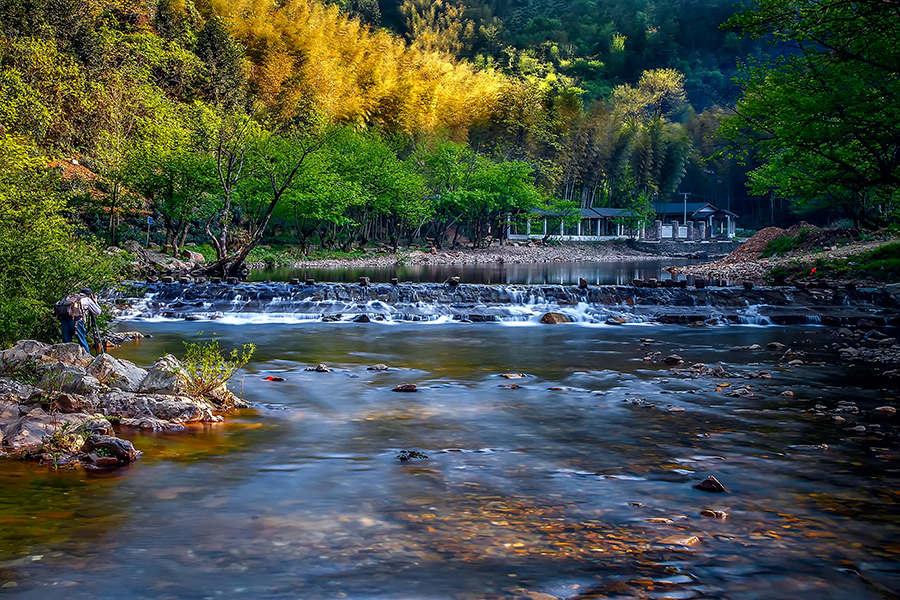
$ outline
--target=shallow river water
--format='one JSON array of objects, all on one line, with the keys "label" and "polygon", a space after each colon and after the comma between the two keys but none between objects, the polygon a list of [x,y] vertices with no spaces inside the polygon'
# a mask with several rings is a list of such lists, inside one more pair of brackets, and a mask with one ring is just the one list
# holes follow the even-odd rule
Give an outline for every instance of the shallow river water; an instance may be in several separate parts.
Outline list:
[{"label": "shallow river water", "polygon": [[[216,337],[226,349],[250,341],[258,346],[252,361],[231,384],[254,406],[220,424],[158,434],[121,430],[144,454],[133,466],[105,475],[46,469],[9,461],[0,472],[0,597],[36,599],[533,599],[572,598],[883,599],[900,589],[897,501],[900,459],[892,418],[871,410],[897,401],[890,381],[839,366],[822,346],[831,341],[831,329],[810,327],[610,325],[493,323],[259,323],[132,321],[119,326],[154,336],[112,351],[145,367],[167,351],[182,357],[185,342]],[[645,357],[655,352],[724,367],[729,376],[689,378]],[[802,366],[783,367],[781,352],[732,348],[778,341],[808,352]],[[840,401],[854,401],[862,411],[842,424],[807,411],[817,405],[835,409]],[[730,490],[719,495],[692,488],[712,474]],[[401,451],[421,451],[429,460],[400,461]],[[391,392],[400,383],[416,383],[417,393]],[[333,368],[328,374],[303,370],[320,362]],[[726,511],[726,519],[702,516],[701,510]],[[771,380],[743,376],[768,369]],[[386,373],[366,369],[377,362],[390,366]],[[525,373],[525,379],[504,379],[503,373]]]}]

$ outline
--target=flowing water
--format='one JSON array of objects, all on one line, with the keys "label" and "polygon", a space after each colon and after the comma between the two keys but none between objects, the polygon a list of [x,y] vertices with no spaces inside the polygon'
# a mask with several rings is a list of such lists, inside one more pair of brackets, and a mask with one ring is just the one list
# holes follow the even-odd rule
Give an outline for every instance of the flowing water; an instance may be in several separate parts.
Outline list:
[{"label": "flowing water", "polygon": [[[225,349],[252,342],[258,350],[231,386],[254,406],[217,424],[159,433],[120,430],[145,454],[130,467],[102,475],[5,462],[0,477],[0,597],[35,599],[524,599],[580,598],[853,599],[893,598],[900,581],[897,502],[900,478],[895,417],[872,409],[897,402],[893,381],[838,365],[832,347],[832,328],[729,325],[706,327],[580,323],[545,326],[531,322],[326,322],[305,318],[272,320],[245,314],[242,319],[191,321],[161,319],[125,321],[119,328],[153,335],[112,352],[145,367],[167,352],[183,356],[184,342],[216,338]],[[672,371],[661,359],[674,352],[689,362],[723,366],[719,377]],[[805,364],[787,367],[781,352],[746,348],[779,341],[803,353]],[[860,408],[843,423],[809,410],[839,408],[843,400]],[[717,495],[692,488],[712,474],[730,490]],[[428,460],[400,460],[403,451],[423,453]],[[392,392],[401,383],[416,383],[416,393]],[[321,362],[333,368],[327,374],[304,370]],[[703,510],[726,511],[726,519],[701,516]],[[386,373],[367,369],[378,362],[391,367]]]},{"label": "flowing water", "polygon": [[391,278],[397,278],[401,281],[422,282],[442,282],[451,277],[459,277],[462,282],[482,284],[529,284],[533,285],[554,284],[567,285],[575,283],[582,277],[593,285],[617,285],[630,284],[633,279],[644,279],[655,278],[660,280],[683,277],[666,272],[666,267],[696,264],[703,261],[696,259],[673,258],[664,260],[654,259],[594,263],[558,261],[547,263],[469,264],[417,264],[333,269],[321,268],[275,268],[251,271],[249,281],[288,281],[293,278],[304,280],[311,278],[319,281],[354,282],[363,276],[370,277],[372,282],[389,282]]}]

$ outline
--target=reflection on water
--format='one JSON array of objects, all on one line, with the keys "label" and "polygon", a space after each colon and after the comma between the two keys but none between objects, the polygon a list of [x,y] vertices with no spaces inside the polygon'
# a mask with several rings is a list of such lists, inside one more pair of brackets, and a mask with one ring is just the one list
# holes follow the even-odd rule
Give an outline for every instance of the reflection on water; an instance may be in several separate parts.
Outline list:
[{"label": "reflection on water", "polygon": [[255,281],[288,281],[293,278],[333,282],[354,282],[364,275],[374,283],[388,283],[392,277],[404,281],[427,283],[439,283],[457,275],[464,283],[489,284],[515,284],[566,285],[577,284],[582,277],[591,285],[620,285],[629,284],[635,279],[669,279],[673,277],[665,268],[671,266],[680,266],[702,262],[694,259],[653,259],[628,261],[591,263],[558,261],[547,263],[534,263],[435,265],[396,265],[388,267],[330,268],[277,268],[252,271],[248,280]]},{"label": "reflection on water", "polygon": [[[165,352],[183,355],[183,341],[216,336],[225,348],[252,340],[259,350],[236,386],[256,407],[220,424],[167,433],[120,432],[146,453],[129,469],[99,478],[76,472],[47,472],[8,462],[0,476],[0,580],[16,587],[0,588],[0,594],[28,599],[377,598],[520,599],[579,598],[883,598],[898,580],[898,455],[892,421],[870,410],[897,401],[890,382],[811,364],[787,369],[773,351],[735,351],[731,348],[776,340],[808,352],[806,362],[832,361],[827,329],[732,327],[699,329],[653,326],[550,326],[305,323],[273,326],[208,323],[136,322],[122,325],[155,336],[114,352],[145,366]],[[686,378],[643,358],[654,351],[725,368],[727,376]],[[867,425],[865,435],[807,411],[852,399],[863,412],[847,419]],[[731,490],[726,494],[707,494],[691,486],[712,473]],[[430,460],[400,462],[400,450],[423,451]],[[392,393],[398,383],[417,383],[418,393]],[[334,369],[331,373],[306,372],[304,367],[324,362]],[[773,372],[772,380],[743,378],[764,368]],[[700,516],[703,509],[726,511],[726,520]],[[369,371],[376,362],[390,365],[388,372]],[[501,373],[528,374],[528,378],[503,379]],[[272,373],[286,378],[282,383],[263,380]]]}]

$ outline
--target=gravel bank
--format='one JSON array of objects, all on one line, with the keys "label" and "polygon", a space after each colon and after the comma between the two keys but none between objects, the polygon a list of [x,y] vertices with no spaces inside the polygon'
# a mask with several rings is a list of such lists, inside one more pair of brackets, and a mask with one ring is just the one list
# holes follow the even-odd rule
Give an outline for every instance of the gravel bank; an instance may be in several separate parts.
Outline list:
[{"label": "gravel bank", "polygon": [[671,272],[715,279],[734,281],[746,280],[757,282],[763,282],[770,271],[777,267],[799,267],[812,268],[818,260],[826,260],[841,259],[873,250],[883,245],[897,241],[892,238],[874,241],[830,244],[827,241],[818,247],[794,250],[784,255],[765,258],[759,258],[769,241],[785,235],[795,235],[800,226],[795,226],[788,230],[772,227],[761,230],[736,250],[724,258],[705,264],[669,268]]},{"label": "gravel bank", "polygon": [[515,264],[559,261],[572,262],[614,262],[626,260],[651,260],[669,257],[635,250],[625,242],[606,243],[572,243],[549,246],[539,245],[520,245],[494,246],[484,249],[435,250],[426,252],[420,250],[402,251],[396,254],[388,253],[373,253],[363,257],[348,259],[333,259],[297,262],[294,266],[299,268],[362,267],[383,267],[398,264]]}]

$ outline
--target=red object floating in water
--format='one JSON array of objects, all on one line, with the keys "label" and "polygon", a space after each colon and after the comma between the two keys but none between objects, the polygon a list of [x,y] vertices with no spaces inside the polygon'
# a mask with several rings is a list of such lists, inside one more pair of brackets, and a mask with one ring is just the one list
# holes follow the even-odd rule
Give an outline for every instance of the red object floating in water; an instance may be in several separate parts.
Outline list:
[{"label": "red object floating in water", "polygon": [[264,380],[269,381],[282,381],[286,380],[282,377],[276,376],[269,376],[264,378]]}]

